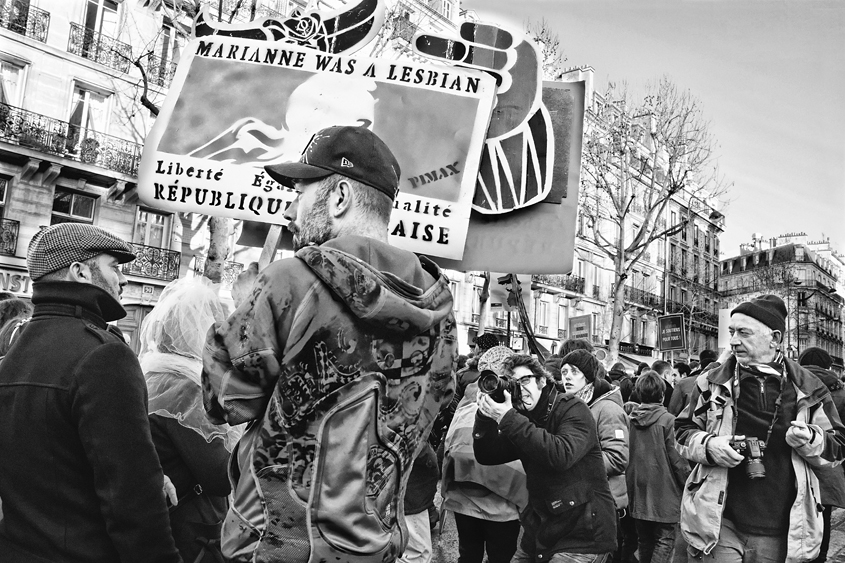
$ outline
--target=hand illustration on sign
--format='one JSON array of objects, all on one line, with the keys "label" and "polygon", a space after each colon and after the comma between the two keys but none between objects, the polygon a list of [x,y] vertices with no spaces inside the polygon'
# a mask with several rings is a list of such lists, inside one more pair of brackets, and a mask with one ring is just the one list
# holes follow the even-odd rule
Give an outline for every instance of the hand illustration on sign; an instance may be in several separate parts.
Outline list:
[{"label": "hand illustration on sign", "polygon": [[499,214],[526,207],[544,200],[551,190],[554,143],[551,118],[542,101],[542,82],[540,54],[533,42],[521,33],[497,25],[465,22],[460,27],[460,39],[430,34],[419,34],[413,38],[414,50],[424,56],[461,66],[487,71],[495,76],[499,85],[496,105],[493,112],[479,172],[473,207],[478,213]]},{"label": "hand illustration on sign", "polygon": [[385,10],[383,0],[361,0],[356,4],[331,12],[312,10],[306,11],[294,10],[290,16],[282,20],[268,17],[243,24],[232,24],[213,22],[208,6],[203,6],[194,23],[193,33],[194,37],[217,35],[269,41],[277,41],[305,46],[327,53],[353,53],[372,40],[383,25]]}]

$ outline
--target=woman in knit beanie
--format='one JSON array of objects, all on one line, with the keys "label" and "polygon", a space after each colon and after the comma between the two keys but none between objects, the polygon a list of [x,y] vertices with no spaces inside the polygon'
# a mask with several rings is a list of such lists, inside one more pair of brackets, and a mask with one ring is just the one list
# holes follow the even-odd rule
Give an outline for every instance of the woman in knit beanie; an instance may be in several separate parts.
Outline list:
[{"label": "woman in knit beanie", "polygon": [[[604,377],[605,372],[604,368],[591,352],[582,349],[570,352],[563,357],[561,371],[563,382],[567,392],[573,393],[588,404],[596,421],[599,440],[611,491],[615,499],[617,511],[621,511],[628,506],[627,486],[625,475],[629,455],[628,436],[628,418],[623,408],[623,400],[619,388],[612,386]],[[629,555],[620,546],[620,556],[632,555],[636,549],[635,544],[632,552],[628,546]]]}]

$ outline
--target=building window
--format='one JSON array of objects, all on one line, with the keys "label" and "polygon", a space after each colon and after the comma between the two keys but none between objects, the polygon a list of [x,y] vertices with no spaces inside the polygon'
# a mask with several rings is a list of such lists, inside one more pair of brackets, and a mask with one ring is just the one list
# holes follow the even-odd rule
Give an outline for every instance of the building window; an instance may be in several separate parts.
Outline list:
[{"label": "building window", "polygon": [[112,38],[116,36],[118,21],[117,10],[118,12],[118,3],[114,0],[88,0],[86,8],[84,25],[88,29]]},{"label": "building window", "polygon": [[453,6],[451,0],[442,0],[441,4],[442,6],[442,12],[443,16],[450,20],[452,19]]},{"label": "building window", "polygon": [[138,207],[133,238],[133,242],[153,247],[169,249],[169,231],[170,215],[156,212]]},{"label": "building window", "polygon": [[78,133],[80,140],[86,137],[89,132],[106,133],[108,126],[108,113],[109,95],[77,85],[74,89],[72,104],[68,121],[72,130]]},{"label": "building window", "polygon": [[56,187],[54,194],[51,221],[51,225],[61,223],[70,222],[93,223],[96,198],[92,196],[83,194],[59,187]]},{"label": "building window", "polygon": [[698,246],[699,244],[700,229],[699,229],[698,225],[694,225],[694,238],[693,242],[694,246]]},{"label": "building window", "polygon": [[0,103],[20,107],[22,99],[24,82],[25,66],[6,60],[0,60]]},{"label": "building window", "polygon": [[536,321],[536,325],[544,327],[548,327],[548,302],[543,301],[538,298],[536,302],[537,310]]}]

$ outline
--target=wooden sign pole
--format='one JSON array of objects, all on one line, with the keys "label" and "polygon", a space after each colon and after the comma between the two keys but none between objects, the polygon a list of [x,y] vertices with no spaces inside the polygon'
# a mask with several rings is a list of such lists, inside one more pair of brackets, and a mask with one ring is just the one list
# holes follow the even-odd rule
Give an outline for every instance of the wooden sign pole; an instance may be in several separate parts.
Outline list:
[{"label": "wooden sign pole", "polygon": [[270,226],[261,254],[259,258],[258,267],[259,272],[263,271],[274,259],[283,233],[283,226],[274,224]]}]

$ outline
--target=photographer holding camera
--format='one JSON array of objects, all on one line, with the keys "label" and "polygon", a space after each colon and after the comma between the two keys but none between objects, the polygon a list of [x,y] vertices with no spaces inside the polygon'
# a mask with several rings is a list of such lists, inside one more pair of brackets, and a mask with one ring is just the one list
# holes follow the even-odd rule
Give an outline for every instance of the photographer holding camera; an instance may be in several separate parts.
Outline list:
[{"label": "photographer holding camera", "polygon": [[478,411],[475,422],[473,451],[476,459],[482,465],[497,465],[520,459],[527,475],[528,506],[520,516],[524,534],[512,562],[604,563],[616,548],[615,505],[609,487],[594,420],[587,405],[555,383],[536,359],[527,355],[512,355],[501,364],[504,377],[495,379],[492,375],[483,372],[479,380]]},{"label": "photographer holding camera", "polygon": [[812,468],[837,465],[845,454],[845,433],[827,388],[818,378],[780,352],[787,312],[780,297],[765,295],[741,304],[732,311],[729,326],[731,351],[723,355],[721,365],[698,376],[688,404],[676,419],[676,435],[681,454],[697,464],[686,483],[681,506],[681,528],[692,556],[699,560],[735,563],[808,561],[817,555],[822,537],[822,516],[818,480]]}]

